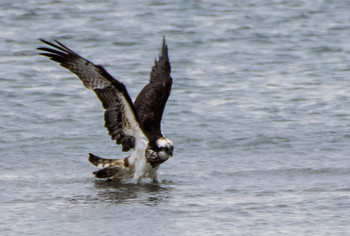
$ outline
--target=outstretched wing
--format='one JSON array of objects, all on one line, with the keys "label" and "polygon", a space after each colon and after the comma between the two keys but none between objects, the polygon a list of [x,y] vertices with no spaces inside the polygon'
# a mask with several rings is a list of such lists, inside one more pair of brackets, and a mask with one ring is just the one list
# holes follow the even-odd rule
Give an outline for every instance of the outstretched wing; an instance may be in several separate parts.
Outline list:
[{"label": "outstretched wing", "polygon": [[154,141],[159,138],[163,136],[161,130],[161,121],[164,109],[170,93],[172,85],[172,79],[170,75],[171,71],[170,60],[169,62],[168,51],[164,36],[163,39],[162,48],[158,59],[153,66],[150,75],[150,81],[141,91],[134,103],[135,108],[137,112],[140,124],[144,133],[148,138],[150,140]]},{"label": "outstretched wing", "polygon": [[100,65],[96,65],[82,57],[58,41],[55,41],[56,44],[41,39],[42,42],[50,46],[50,48],[46,47],[41,47],[37,49],[45,52],[40,53],[40,55],[47,56],[53,61],[60,63],[61,66],[66,68],[78,76],[83,83],[85,87],[94,91],[101,102],[105,110],[104,116],[105,120],[105,125],[112,139],[117,141],[115,142],[122,145],[122,150],[126,152],[137,145],[138,140],[146,138],[141,130],[136,111],[124,84],[115,79]]}]

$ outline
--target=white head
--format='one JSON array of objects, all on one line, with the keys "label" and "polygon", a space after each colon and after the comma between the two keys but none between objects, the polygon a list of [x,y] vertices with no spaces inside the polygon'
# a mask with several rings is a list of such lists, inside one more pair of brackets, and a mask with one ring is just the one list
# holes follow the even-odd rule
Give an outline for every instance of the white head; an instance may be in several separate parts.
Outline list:
[{"label": "white head", "polygon": [[159,138],[156,142],[157,148],[158,149],[157,152],[159,158],[163,161],[165,161],[173,155],[173,153],[174,147],[172,143],[169,139],[162,137],[163,138]]}]

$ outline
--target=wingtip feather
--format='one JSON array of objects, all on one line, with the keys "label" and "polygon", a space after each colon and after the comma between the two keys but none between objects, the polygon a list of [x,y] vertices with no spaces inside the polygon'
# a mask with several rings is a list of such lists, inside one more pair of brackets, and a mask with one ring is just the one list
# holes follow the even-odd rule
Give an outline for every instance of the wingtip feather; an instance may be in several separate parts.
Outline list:
[{"label": "wingtip feather", "polygon": [[165,36],[163,36],[163,40],[161,54],[161,58],[162,56],[165,60],[169,60],[168,57],[168,48],[166,42]]},{"label": "wingtip feather", "polygon": [[49,42],[44,39],[40,38],[38,40],[44,43],[48,43]]},{"label": "wingtip feather", "polygon": [[38,39],[42,42],[46,44],[63,52],[75,55],[77,55],[77,54],[67,47],[58,41],[57,40],[53,40],[55,43],[50,42],[44,39]]}]

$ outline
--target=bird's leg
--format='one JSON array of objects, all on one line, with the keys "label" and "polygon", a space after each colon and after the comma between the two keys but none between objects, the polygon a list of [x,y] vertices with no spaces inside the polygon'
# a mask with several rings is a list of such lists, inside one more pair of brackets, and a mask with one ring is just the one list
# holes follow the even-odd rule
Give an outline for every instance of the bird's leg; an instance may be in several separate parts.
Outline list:
[{"label": "bird's leg", "polygon": [[161,182],[158,172],[159,171],[156,171],[153,177],[152,182],[158,184],[162,183]]},{"label": "bird's leg", "polygon": [[142,159],[138,159],[135,164],[135,169],[134,178],[132,179],[138,183],[139,183],[141,178],[144,176],[145,172],[145,167],[146,163],[145,158],[140,158]]}]

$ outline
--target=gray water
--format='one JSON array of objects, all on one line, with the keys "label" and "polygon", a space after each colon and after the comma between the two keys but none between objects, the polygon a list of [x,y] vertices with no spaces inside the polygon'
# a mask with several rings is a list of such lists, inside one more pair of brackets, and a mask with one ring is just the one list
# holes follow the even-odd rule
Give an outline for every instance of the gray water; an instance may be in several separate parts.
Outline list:
[{"label": "gray water", "polygon": [[[310,0],[286,1],[282,0],[214,1],[106,1],[2,0],[0,4],[0,198],[0,235],[344,235],[350,232],[350,43],[350,5],[348,1]],[[167,105],[162,124],[165,135],[173,141],[175,146],[175,155],[160,167],[162,184],[154,185],[146,181],[140,184],[106,182],[94,179],[91,173],[97,169],[86,160],[89,152],[106,157],[123,157],[127,155],[111,141],[104,128],[103,111],[99,101],[91,91],[86,90],[74,75],[43,57],[38,56],[35,49],[42,45],[37,38],[58,39],[91,61],[101,64],[113,75],[125,83],[133,99],[148,81],[151,66],[159,51],[163,34],[167,38],[174,82],[172,93]]]}]

